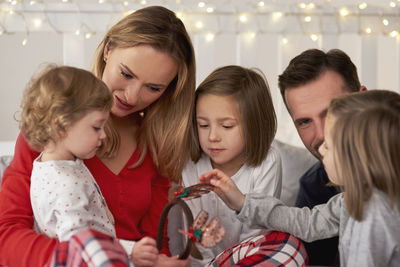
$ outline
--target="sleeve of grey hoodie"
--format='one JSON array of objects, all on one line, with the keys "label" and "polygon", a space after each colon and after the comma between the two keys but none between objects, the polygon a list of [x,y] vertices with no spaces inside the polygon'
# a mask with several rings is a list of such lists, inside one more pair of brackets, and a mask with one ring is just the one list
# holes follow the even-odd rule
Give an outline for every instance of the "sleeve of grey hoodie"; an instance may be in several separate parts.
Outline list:
[{"label": "sleeve of grey hoodie", "polygon": [[283,231],[291,234],[307,242],[337,236],[339,233],[340,215],[344,204],[342,193],[331,198],[328,203],[315,206],[312,210],[306,207],[302,208],[293,207],[289,207],[279,200],[273,197],[258,193],[251,193],[246,195],[245,202],[237,218],[244,223],[254,226],[260,227],[264,227],[269,230]]}]

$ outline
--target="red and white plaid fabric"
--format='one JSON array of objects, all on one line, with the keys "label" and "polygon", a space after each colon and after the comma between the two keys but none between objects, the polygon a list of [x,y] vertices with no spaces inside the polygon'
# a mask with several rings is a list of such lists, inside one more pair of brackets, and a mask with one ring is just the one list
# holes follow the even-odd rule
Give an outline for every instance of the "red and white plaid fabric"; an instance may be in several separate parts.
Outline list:
[{"label": "red and white plaid fabric", "polygon": [[305,249],[301,241],[295,237],[289,234],[275,231],[249,238],[238,244],[226,250],[219,255],[207,265],[216,267],[220,266],[224,267],[233,266],[258,266],[265,267],[288,266],[297,266],[295,267],[305,266],[308,262],[308,257]]},{"label": "red and white plaid fabric", "polygon": [[131,263],[129,258],[122,246],[119,244],[118,240],[112,237],[94,230],[89,229],[85,229],[72,236],[70,240],[66,242],[60,242],[54,253],[52,258],[46,267],[81,267],[86,266],[93,267],[97,266],[108,267],[120,267],[133,266]]}]

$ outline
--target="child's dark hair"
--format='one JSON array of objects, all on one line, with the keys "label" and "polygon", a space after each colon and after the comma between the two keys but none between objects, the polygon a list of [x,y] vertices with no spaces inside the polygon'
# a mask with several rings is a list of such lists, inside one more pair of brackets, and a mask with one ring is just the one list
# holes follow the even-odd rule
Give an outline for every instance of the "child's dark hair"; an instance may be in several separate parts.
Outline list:
[{"label": "child's dark hair", "polygon": [[[337,49],[332,49],[327,52],[317,49],[308,49],[292,59],[287,67],[284,71],[278,78],[278,85],[285,104],[287,107],[285,92],[288,89],[298,87],[315,80],[327,71],[332,71],[338,74],[343,80],[343,91],[350,92],[356,92],[360,90],[361,85],[358,76],[356,67],[347,54],[341,50]],[[327,88],[321,88],[321,90],[325,90]]]},{"label": "child's dark hair", "polygon": [[22,110],[19,125],[22,132],[30,145],[35,149],[40,150],[51,141],[57,141],[64,136],[66,129],[89,112],[95,110],[110,111],[113,104],[113,98],[106,85],[99,79],[90,72],[85,70],[67,66],[62,66],[48,65],[43,71],[31,79],[24,93],[21,106]]},{"label": "child's dark hair", "polygon": [[[243,130],[245,143],[245,163],[250,166],[258,166],[266,158],[271,144],[275,136],[277,125],[276,116],[268,84],[261,71],[242,67],[234,65],[229,65],[214,70],[198,87],[195,94],[195,105],[200,96],[208,94],[223,96],[233,96],[238,103],[241,122],[243,126]],[[193,161],[197,162],[201,156],[202,151],[199,142],[197,127],[196,112],[193,112],[191,127],[192,142],[191,143],[191,156]],[[196,109],[196,104],[193,108]]]}]

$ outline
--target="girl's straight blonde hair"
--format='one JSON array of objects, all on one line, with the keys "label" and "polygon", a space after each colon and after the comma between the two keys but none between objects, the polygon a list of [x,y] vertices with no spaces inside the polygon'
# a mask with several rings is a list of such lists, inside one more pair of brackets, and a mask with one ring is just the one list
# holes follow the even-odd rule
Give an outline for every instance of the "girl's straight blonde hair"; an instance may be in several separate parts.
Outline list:
[{"label": "girl's straight blonde hair", "polygon": [[[234,65],[229,65],[214,70],[198,87],[195,94],[195,103],[203,95],[210,94],[222,96],[233,96],[238,103],[241,122],[243,128],[245,147],[245,163],[249,166],[256,166],[260,165],[267,155],[272,142],[275,136],[277,125],[275,112],[267,81],[260,70],[254,69],[250,69]],[[193,112],[191,127],[191,158],[195,163],[200,159],[202,152],[199,141],[197,127],[196,112]]]},{"label": "girl's straight blonde hair", "polygon": [[[142,163],[148,148],[151,153],[155,164],[162,175],[168,176],[173,181],[178,181],[181,176],[181,172],[185,163],[189,157],[189,137],[188,130],[192,107],[195,88],[195,57],[192,44],[184,25],[174,12],[159,6],[152,6],[138,10],[122,19],[109,30],[97,48],[93,70],[96,76],[102,78],[105,66],[104,53],[106,46],[110,49],[134,47],[140,45],[148,45],[157,50],[169,54],[178,64],[178,74],[169,85],[167,89],[159,99],[144,110],[138,138],[141,153],[138,161],[132,167],[136,167]],[[104,147],[98,154],[102,157],[114,157],[120,147],[120,139],[110,120],[106,128],[107,136]]]},{"label": "girl's straight blonde hair", "polygon": [[392,91],[380,90],[371,90],[364,92],[354,93],[332,100],[328,110],[328,116],[333,116],[333,125],[331,134],[337,171],[338,175],[343,178],[344,196],[349,214],[356,220],[361,221],[363,217],[363,210],[365,202],[370,200],[375,187],[388,195],[392,207],[400,208],[400,95]]},{"label": "girl's straight blonde hair", "polygon": [[109,112],[113,104],[113,98],[106,85],[92,73],[82,69],[66,66],[47,65],[42,71],[32,77],[24,93],[21,105],[22,110],[19,122],[20,128],[26,139],[32,148],[40,151],[51,141],[56,142],[63,138],[67,128],[82,118],[89,112],[99,110]]}]

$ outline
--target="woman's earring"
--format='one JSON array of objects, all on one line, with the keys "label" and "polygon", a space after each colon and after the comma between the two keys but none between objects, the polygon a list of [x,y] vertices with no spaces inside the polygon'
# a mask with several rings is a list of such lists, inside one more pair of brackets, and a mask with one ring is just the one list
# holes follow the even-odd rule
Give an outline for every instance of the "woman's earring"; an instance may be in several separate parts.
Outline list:
[{"label": "woman's earring", "polygon": [[107,60],[104,56],[103,58],[103,61],[106,62],[107,62]]}]

